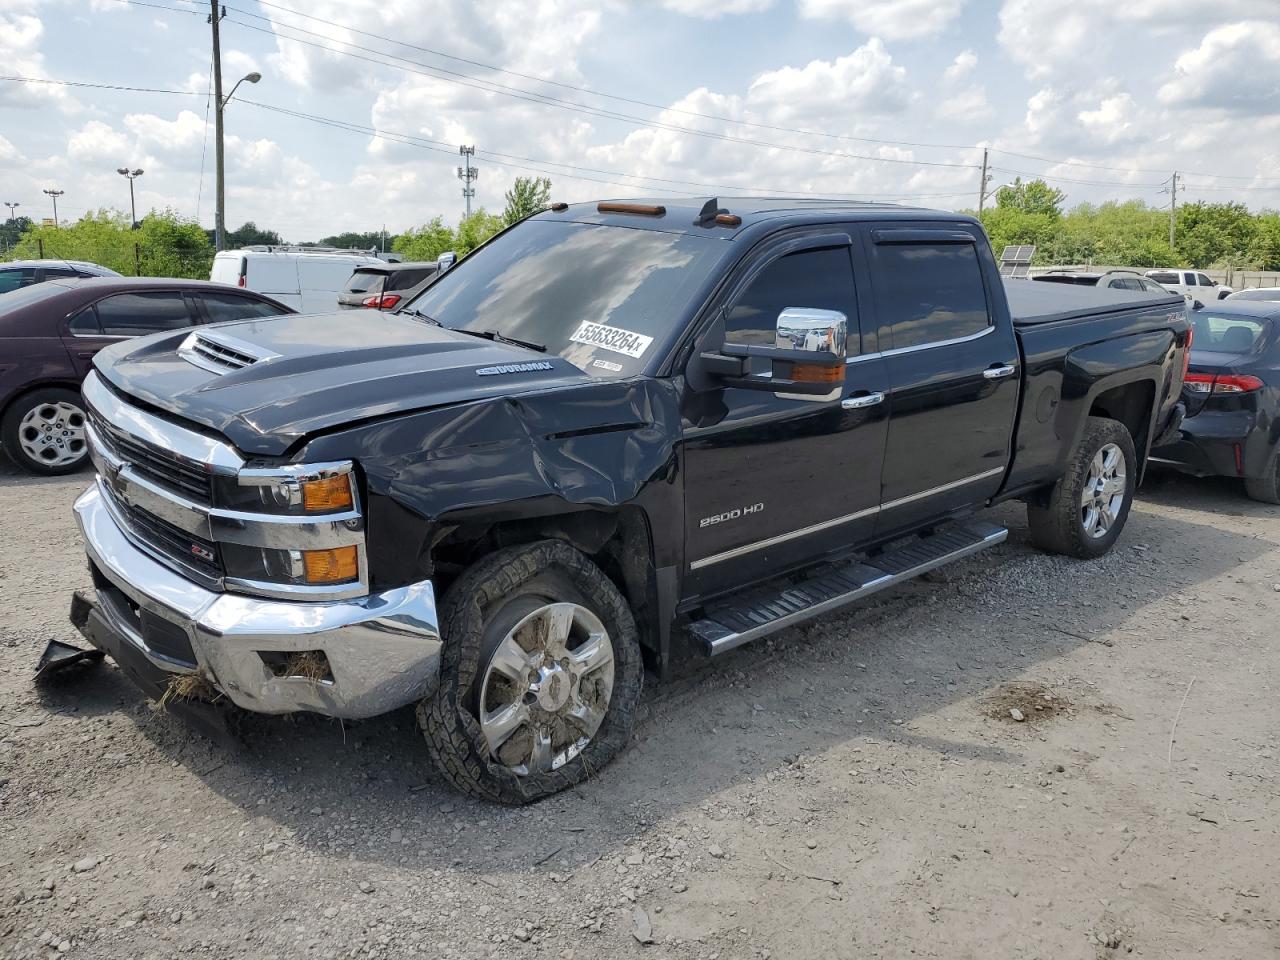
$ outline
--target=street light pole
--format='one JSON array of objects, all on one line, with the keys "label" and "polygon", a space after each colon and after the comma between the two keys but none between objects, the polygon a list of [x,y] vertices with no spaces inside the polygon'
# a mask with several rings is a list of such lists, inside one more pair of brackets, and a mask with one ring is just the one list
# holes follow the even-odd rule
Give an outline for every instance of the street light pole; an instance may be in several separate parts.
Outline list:
[{"label": "street light pole", "polygon": [[9,208],[9,218],[10,222],[14,222],[16,220],[14,211],[22,204],[19,202],[5,202],[5,206]]},{"label": "street light pole", "polygon": [[135,198],[133,181],[144,173],[143,169],[139,168],[131,170],[126,167],[117,168],[117,172],[129,180],[131,208],[131,229],[135,229],[137,224]]},{"label": "street light pole", "polygon": [[54,188],[42,190],[45,194],[51,197],[53,205],[54,223],[56,229],[59,225],[57,210],[57,198],[64,195],[65,191]]}]

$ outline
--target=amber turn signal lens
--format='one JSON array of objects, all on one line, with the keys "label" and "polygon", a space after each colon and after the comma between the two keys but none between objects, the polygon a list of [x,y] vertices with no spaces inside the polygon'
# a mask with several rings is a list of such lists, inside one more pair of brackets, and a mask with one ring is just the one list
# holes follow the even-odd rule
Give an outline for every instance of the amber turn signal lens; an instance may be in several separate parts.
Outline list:
[{"label": "amber turn signal lens", "polygon": [[843,381],[845,372],[843,363],[830,365],[797,363],[792,366],[791,379],[796,382],[835,383]]},{"label": "amber turn signal lens", "polygon": [[359,576],[357,547],[353,545],[327,550],[303,550],[306,583],[327,584],[356,580]]},{"label": "amber turn signal lens", "polygon": [[353,503],[349,475],[342,474],[318,480],[307,481],[302,484],[303,504],[305,511],[333,511],[352,508]]}]

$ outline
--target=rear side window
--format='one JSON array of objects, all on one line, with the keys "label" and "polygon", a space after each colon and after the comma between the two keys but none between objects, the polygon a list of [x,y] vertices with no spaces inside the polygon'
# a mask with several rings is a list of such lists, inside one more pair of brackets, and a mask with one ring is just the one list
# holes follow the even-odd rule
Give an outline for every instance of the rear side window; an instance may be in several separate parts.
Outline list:
[{"label": "rear side window", "polygon": [[249,297],[236,296],[232,294],[210,293],[192,293],[193,297],[202,303],[211,323],[216,323],[244,319],[256,319],[279,315],[283,311],[274,305]]},{"label": "rear side window", "polygon": [[1264,319],[1238,316],[1227,316],[1196,310],[1192,315],[1193,337],[1193,351],[1207,351],[1240,354],[1251,352],[1255,345],[1267,330],[1268,321]]},{"label": "rear side window", "polygon": [[99,335],[101,331],[94,306],[90,305],[77,313],[69,320],[68,327],[71,334],[78,336],[94,336]]},{"label": "rear side window", "polygon": [[386,290],[405,290],[417,285],[431,276],[436,272],[434,267],[419,269],[406,269],[393,272],[387,277]]},{"label": "rear side window", "polygon": [[148,291],[119,294],[105,298],[96,304],[102,334],[110,336],[127,336],[142,335],[189,326],[193,321],[181,291]]},{"label": "rear side window", "polygon": [[1161,272],[1148,274],[1149,278],[1159,284],[1171,284],[1175,285],[1179,283],[1178,274],[1173,272]]},{"label": "rear side window", "polygon": [[733,306],[725,321],[726,342],[776,346],[778,315],[787,307],[804,307],[841,311],[848,319],[848,347],[850,354],[857,354],[858,335],[856,301],[851,262],[847,246],[801,251],[781,257],[764,268]]},{"label": "rear side window", "polygon": [[20,268],[16,269],[0,270],[0,293],[5,293],[33,284],[35,277],[35,272],[33,268]]},{"label": "rear side window", "polygon": [[981,270],[974,244],[882,243],[873,245],[873,286],[880,330],[889,330],[893,350],[937,343],[982,333],[990,324]]},{"label": "rear side window", "polygon": [[357,270],[351,277],[346,286],[345,292],[356,294],[374,294],[381,291],[387,278],[384,273],[377,271],[369,271]]}]

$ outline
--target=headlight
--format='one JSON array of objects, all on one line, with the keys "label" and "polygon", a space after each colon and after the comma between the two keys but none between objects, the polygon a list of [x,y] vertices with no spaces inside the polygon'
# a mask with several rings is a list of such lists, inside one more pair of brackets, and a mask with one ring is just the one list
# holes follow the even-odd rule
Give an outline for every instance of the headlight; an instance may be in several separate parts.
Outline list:
[{"label": "headlight", "polygon": [[244,468],[235,476],[216,477],[215,501],[218,505],[232,510],[290,515],[302,515],[322,513],[340,513],[354,510],[356,505],[355,476],[350,460],[331,463],[291,465],[271,468]]}]

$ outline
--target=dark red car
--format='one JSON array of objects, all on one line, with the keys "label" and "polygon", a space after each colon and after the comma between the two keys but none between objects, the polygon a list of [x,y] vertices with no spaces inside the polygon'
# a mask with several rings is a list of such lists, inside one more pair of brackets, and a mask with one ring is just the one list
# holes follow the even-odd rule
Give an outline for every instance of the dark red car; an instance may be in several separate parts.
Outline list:
[{"label": "dark red car", "polygon": [[120,339],[208,323],[296,312],[289,307],[253,291],[205,281],[168,279],[107,277],[53,280],[0,294],[0,443],[11,459],[28,470],[47,475],[69,473],[88,461],[80,387],[98,350]]}]

